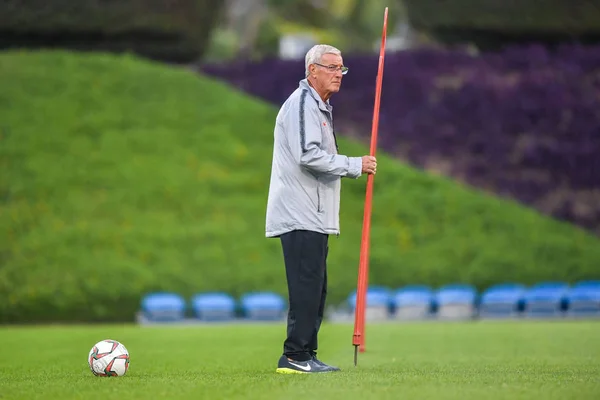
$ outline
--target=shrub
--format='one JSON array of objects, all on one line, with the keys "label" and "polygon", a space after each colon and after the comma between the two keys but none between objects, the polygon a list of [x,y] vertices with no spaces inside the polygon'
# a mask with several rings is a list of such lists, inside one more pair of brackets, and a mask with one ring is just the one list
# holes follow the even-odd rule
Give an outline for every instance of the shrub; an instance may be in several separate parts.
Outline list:
[{"label": "shrub", "polygon": [[[19,322],[131,320],[143,294],[156,290],[176,291],[189,298],[195,292],[220,289],[237,296],[252,290],[272,290],[287,293],[280,245],[277,240],[264,238],[264,216],[271,163],[272,134],[277,108],[231,90],[224,85],[182,69],[168,68],[130,57],[102,55],[75,55],[62,52],[11,53],[0,55],[0,133],[0,322]],[[529,283],[544,279],[572,280],[597,277],[600,253],[599,240],[571,226],[544,218],[532,210],[482,194],[445,179],[414,170],[381,153],[374,193],[370,283],[397,286],[409,283],[442,284],[459,280],[482,287],[509,279]],[[344,181],[340,238],[330,238],[329,301],[341,302],[356,286],[365,186],[364,179]],[[367,147],[340,137],[340,149],[346,154],[364,155]]]}]

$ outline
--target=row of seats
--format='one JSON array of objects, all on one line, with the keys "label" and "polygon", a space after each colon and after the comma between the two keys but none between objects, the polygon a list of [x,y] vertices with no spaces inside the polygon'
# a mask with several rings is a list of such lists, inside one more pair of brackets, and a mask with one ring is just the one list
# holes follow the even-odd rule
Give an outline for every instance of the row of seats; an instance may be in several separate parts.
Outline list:
[{"label": "row of seats", "polygon": [[138,322],[161,322],[194,321],[224,321],[236,319],[258,320],[262,321],[273,320],[281,320],[286,316],[287,304],[283,297],[275,293],[269,292],[256,292],[244,294],[237,302],[230,294],[222,292],[209,292],[199,293],[193,296],[188,303],[180,294],[167,292],[149,293],[143,297],[141,303],[141,308],[138,314]]},{"label": "row of seats", "polygon": [[[589,280],[577,282],[572,286],[563,282],[541,282],[528,287],[518,283],[506,283],[494,285],[479,293],[474,286],[465,284],[448,284],[437,289],[424,285],[409,285],[396,290],[381,286],[372,285],[367,289],[365,317],[370,320],[395,319],[399,320],[418,319],[460,319],[483,318],[540,317],[600,317],[600,280],[594,281]],[[148,322],[189,320],[200,321],[219,321],[239,319],[254,321],[283,320],[286,316],[288,302],[280,295],[269,291],[247,293],[237,300],[225,292],[198,293],[190,299],[189,303],[178,293],[150,293],[142,299],[138,320]],[[356,290],[348,296],[346,303],[341,312],[353,317],[356,301]]]},{"label": "row of seats", "polygon": [[[600,281],[586,280],[577,282],[571,286],[565,282],[540,282],[529,287],[518,283],[505,283],[494,285],[479,293],[474,286],[465,284],[451,284],[440,287],[436,290],[426,285],[409,285],[394,291],[382,286],[369,287],[367,294],[367,312],[375,319],[385,318],[404,319],[436,319],[530,317],[600,317]],[[354,311],[356,300],[356,291],[349,296],[347,301],[350,312]]]}]

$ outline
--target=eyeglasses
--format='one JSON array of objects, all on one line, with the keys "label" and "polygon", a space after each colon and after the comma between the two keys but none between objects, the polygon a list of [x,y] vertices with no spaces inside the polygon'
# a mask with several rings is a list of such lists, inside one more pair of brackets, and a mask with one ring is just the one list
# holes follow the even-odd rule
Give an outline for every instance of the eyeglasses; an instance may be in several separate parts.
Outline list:
[{"label": "eyeglasses", "polygon": [[342,75],[348,74],[347,73],[349,69],[345,66],[339,66],[331,65],[327,66],[322,64],[316,63],[315,64],[325,68],[329,71],[327,72],[333,73],[339,70],[340,71],[342,72]]}]

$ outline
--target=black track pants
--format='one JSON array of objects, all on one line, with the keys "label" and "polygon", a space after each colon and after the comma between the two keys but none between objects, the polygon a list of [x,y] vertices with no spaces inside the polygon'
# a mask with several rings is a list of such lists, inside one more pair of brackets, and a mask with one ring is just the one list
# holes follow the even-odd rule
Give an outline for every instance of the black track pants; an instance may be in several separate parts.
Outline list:
[{"label": "black track pants", "polygon": [[326,262],[328,251],[328,235],[311,231],[298,230],[284,234],[280,237],[282,245],[287,279],[289,302],[289,310],[287,324],[287,337],[284,343],[284,354],[291,359],[302,361],[310,359],[312,355],[316,355],[318,334],[323,318],[327,289],[327,279]]}]

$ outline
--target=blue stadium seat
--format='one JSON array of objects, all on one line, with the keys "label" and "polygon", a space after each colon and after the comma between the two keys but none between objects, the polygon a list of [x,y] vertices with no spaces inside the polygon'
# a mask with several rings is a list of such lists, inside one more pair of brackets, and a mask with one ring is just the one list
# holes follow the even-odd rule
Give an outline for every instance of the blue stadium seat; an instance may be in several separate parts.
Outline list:
[{"label": "blue stadium seat", "polygon": [[[365,303],[365,320],[374,321],[387,319],[390,317],[393,299],[391,290],[386,287],[378,285],[371,285],[367,287]],[[355,310],[357,293],[355,289],[349,296],[347,300],[348,306],[353,314]]]},{"label": "blue stadium seat", "polygon": [[437,308],[436,314],[436,318],[441,319],[469,319],[473,317],[475,313],[477,292],[474,286],[466,284],[448,284],[438,289],[434,296],[434,301]]},{"label": "blue stadium seat", "polygon": [[407,285],[397,290],[393,296],[394,318],[400,320],[425,319],[431,317],[431,313],[434,296],[431,288],[425,285]]},{"label": "blue stadium seat", "polygon": [[567,293],[566,297],[567,309],[567,317],[600,317],[600,281],[585,280],[587,281],[578,281]]},{"label": "blue stadium seat", "polygon": [[283,297],[276,293],[272,292],[252,292],[243,295],[240,300],[242,311],[246,319],[263,321],[276,320],[282,320],[286,315],[286,303]]},{"label": "blue stadium seat", "polygon": [[192,297],[191,304],[194,314],[199,320],[208,321],[223,321],[235,319],[236,304],[235,299],[229,294],[222,292],[207,292],[205,293],[199,293]]},{"label": "blue stadium seat", "polygon": [[567,283],[563,282],[539,282],[528,289],[525,294],[525,304],[524,315],[529,318],[539,318],[558,317],[563,315],[563,305],[566,299],[566,295],[569,287]]},{"label": "blue stadium seat", "polygon": [[519,316],[524,306],[524,299],[526,288],[524,285],[516,283],[502,283],[490,287],[482,293],[479,310],[479,316],[482,318],[510,318]]},{"label": "blue stadium seat", "polygon": [[142,315],[146,320],[154,322],[165,322],[180,321],[185,318],[186,304],[182,296],[176,293],[162,292],[155,292],[144,296],[141,301],[141,311]]}]

